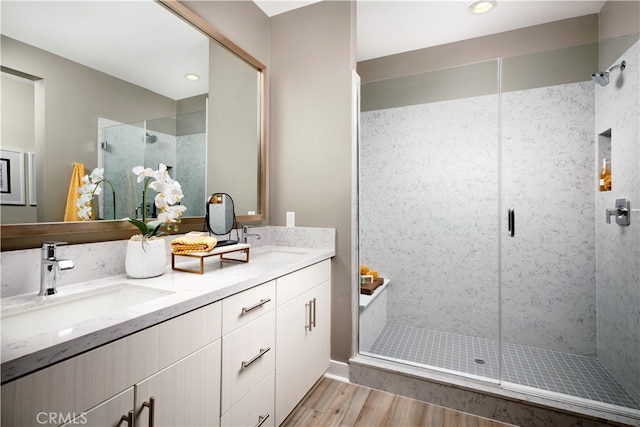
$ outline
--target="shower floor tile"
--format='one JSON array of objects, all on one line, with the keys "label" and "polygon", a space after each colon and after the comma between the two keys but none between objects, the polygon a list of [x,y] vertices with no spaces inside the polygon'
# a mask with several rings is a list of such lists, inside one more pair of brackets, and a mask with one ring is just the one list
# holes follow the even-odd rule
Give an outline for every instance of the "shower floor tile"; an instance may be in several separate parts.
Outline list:
[{"label": "shower floor tile", "polygon": [[[504,381],[635,409],[640,409],[640,404],[620,386],[599,361],[594,358],[513,344],[506,343],[503,353]],[[499,344],[495,341],[399,325],[386,325],[367,353],[412,362],[499,380],[499,368],[498,364]]]}]

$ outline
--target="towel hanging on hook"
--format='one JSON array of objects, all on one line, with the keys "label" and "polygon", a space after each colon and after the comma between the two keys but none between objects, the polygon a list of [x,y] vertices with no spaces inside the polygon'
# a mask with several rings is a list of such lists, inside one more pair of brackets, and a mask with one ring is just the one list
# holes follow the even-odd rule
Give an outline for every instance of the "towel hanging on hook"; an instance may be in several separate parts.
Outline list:
[{"label": "towel hanging on hook", "polygon": [[80,196],[80,195],[77,189],[83,185],[82,177],[86,175],[86,170],[84,164],[80,163],[73,163],[73,169],[68,192],[64,217],[64,221],[80,221],[83,219],[78,216],[78,208],[76,204]]}]

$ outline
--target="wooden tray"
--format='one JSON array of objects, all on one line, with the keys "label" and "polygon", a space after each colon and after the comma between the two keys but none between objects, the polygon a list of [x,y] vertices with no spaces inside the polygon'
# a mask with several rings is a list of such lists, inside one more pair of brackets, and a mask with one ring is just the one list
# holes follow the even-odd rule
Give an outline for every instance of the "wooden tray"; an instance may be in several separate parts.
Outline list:
[{"label": "wooden tray", "polygon": [[[236,244],[234,245],[224,246],[215,248],[211,251],[207,252],[197,252],[181,254],[177,254],[171,253],[171,266],[173,270],[198,274],[204,274],[204,259],[214,256],[219,256],[221,262],[226,261],[245,263],[249,263],[250,249],[250,244]],[[199,269],[195,270],[182,267],[177,267],[175,264],[175,257],[186,257],[199,259]],[[240,252],[244,253],[245,257],[244,259],[230,258],[225,258],[224,255],[232,252]]]},{"label": "wooden tray", "polygon": [[384,283],[384,279],[383,278],[379,278],[371,282],[367,283],[363,285],[361,285],[361,294],[370,295],[374,293],[375,289],[382,285]]}]

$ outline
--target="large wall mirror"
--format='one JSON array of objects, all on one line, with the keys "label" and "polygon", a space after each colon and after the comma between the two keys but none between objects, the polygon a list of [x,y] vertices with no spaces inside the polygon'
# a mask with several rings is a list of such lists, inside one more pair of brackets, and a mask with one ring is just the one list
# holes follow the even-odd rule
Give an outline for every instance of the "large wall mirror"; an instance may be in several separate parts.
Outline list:
[{"label": "large wall mirror", "polygon": [[[114,2],[79,2],[55,1],[1,2],[2,58],[2,150],[8,150],[15,167],[17,155],[22,162],[24,179],[11,187],[23,195],[24,204],[1,204],[2,250],[37,247],[40,241],[61,237],[67,241],[78,243],[126,238],[133,230],[127,222],[118,219],[139,215],[144,208],[131,168],[140,165],[157,169],[159,162],[167,165],[173,178],[181,183],[185,196],[182,202],[187,207],[180,231],[203,229],[206,198],[215,191],[233,195],[239,222],[265,220],[265,159],[264,86],[266,70],[264,65],[213,29],[179,2],[173,1],[134,0]],[[97,221],[64,222],[70,182],[76,163],[84,164],[87,173],[97,167],[104,167],[104,176],[114,185],[115,203],[109,191],[96,202]]]}]

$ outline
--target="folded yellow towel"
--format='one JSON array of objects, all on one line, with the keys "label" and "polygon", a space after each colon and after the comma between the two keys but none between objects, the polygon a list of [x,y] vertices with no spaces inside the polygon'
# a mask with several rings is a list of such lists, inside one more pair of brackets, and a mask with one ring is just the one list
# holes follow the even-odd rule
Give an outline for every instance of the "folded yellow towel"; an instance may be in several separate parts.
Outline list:
[{"label": "folded yellow towel", "polygon": [[193,239],[185,237],[180,237],[175,239],[171,242],[172,252],[175,254],[183,254],[197,252],[207,252],[212,250],[215,248],[217,241],[215,237],[206,236],[208,237],[202,237],[198,239]]}]

